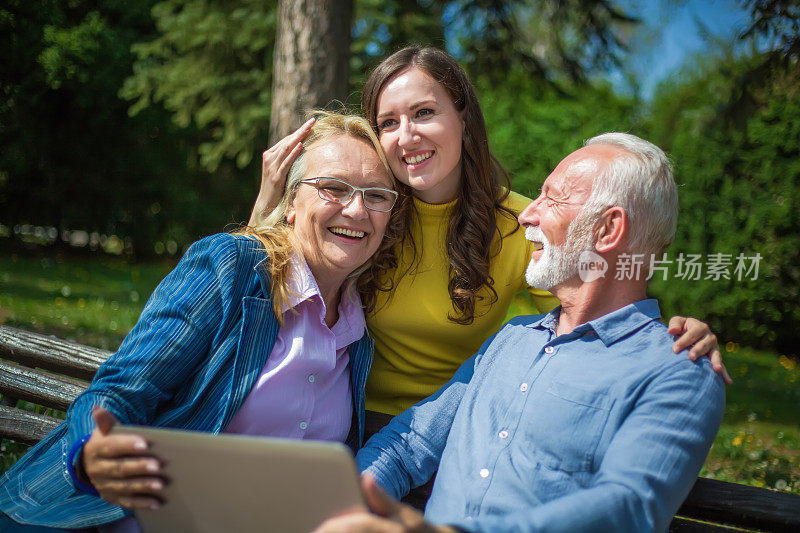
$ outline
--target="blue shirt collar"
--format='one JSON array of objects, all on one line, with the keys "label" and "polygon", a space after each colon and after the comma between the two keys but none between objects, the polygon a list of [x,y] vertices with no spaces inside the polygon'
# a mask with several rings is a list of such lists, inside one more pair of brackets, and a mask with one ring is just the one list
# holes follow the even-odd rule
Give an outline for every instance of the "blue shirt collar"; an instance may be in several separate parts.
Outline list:
[{"label": "blue shirt collar", "polygon": [[[583,334],[591,328],[607,347],[640,328],[651,321],[660,319],[661,313],[656,299],[645,299],[628,305],[574,328],[573,334]],[[562,306],[559,306],[527,326],[536,328],[555,330]]]}]

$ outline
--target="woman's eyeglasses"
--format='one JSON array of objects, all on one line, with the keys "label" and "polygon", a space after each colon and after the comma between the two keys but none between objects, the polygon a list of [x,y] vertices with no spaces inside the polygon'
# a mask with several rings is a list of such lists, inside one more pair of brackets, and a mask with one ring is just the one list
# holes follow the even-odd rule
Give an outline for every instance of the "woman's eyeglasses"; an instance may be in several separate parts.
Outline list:
[{"label": "woman's eyeglasses", "polygon": [[361,192],[364,205],[367,209],[382,212],[390,212],[399,196],[395,190],[379,187],[368,187],[364,188],[356,187],[341,179],[328,177],[318,177],[301,180],[301,183],[313,185],[317,190],[321,199],[347,205],[350,202],[356,192]]}]

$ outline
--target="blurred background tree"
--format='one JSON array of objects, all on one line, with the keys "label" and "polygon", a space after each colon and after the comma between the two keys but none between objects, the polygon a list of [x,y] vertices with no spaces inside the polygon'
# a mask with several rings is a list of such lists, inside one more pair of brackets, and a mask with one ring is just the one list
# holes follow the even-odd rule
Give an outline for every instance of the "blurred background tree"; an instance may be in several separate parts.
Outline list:
[{"label": "blurred background tree", "polygon": [[747,344],[797,354],[797,325],[800,321],[800,190],[800,65],[800,8],[797,2],[775,1],[748,1],[754,20],[737,44],[722,47],[716,55],[702,57],[661,84],[652,103],[647,135],[671,155],[681,190],[681,217],[671,255],[724,253],[732,256],[731,275],[738,255],[762,257],[758,278],[704,279],[691,281],[674,278],[652,283],[652,289],[669,310],[677,310],[709,320],[713,329]]},{"label": "blurred background tree", "polygon": [[211,176],[197,167],[191,149],[203,135],[201,130],[177,127],[164,107],[150,106],[134,116],[129,116],[130,103],[118,95],[131,70],[134,57],[130,50],[134,43],[157,36],[150,11],[155,1],[105,2],[101,11],[93,1],[61,1],[10,1],[0,11],[3,38],[2,95],[0,117],[0,223],[12,227],[25,223],[56,228],[58,235],[73,229],[124,237],[131,253],[146,257],[153,254],[153,241],[167,237],[184,243],[208,228],[200,214],[223,220],[239,201],[226,192],[238,184],[231,173]]},{"label": "blurred background tree", "polygon": [[311,109],[323,107],[336,100],[343,101],[349,89],[350,31],[353,9],[353,0],[280,0],[278,10],[278,25],[274,58],[274,73],[273,94],[271,106],[272,114],[270,125],[270,144],[273,144],[293,131],[300,125],[303,115]]}]

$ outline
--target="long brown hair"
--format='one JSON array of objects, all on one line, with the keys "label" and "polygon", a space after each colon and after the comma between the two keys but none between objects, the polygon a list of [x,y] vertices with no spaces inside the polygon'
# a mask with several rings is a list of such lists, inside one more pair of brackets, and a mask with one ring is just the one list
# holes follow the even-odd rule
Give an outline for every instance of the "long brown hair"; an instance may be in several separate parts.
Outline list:
[{"label": "long brown hair", "polygon": [[[490,275],[490,262],[493,251],[492,242],[496,233],[501,247],[503,237],[498,230],[496,217],[498,212],[515,220],[516,214],[502,205],[510,190],[510,180],[507,172],[489,150],[488,137],[482,112],[474,89],[465,72],[448,53],[433,47],[412,47],[402,49],[384,60],[371,72],[362,94],[362,110],[373,128],[377,132],[377,105],[379,96],[386,83],[394,76],[411,68],[420,68],[435,80],[447,91],[457,110],[462,112],[465,125],[462,143],[462,172],[457,205],[450,218],[447,235],[447,250],[450,261],[450,269],[448,289],[455,314],[447,316],[451,321],[465,325],[474,322],[476,303],[484,298],[478,292],[485,286],[490,297],[490,304],[497,301],[497,294],[493,287],[494,281]],[[410,241],[415,259],[418,254],[414,243]]]},{"label": "long brown hair", "polygon": [[[375,148],[389,175],[393,176],[374,132],[365,119],[357,115],[317,110],[310,114],[316,121],[304,143],[302,150],[289,171],[284,194],[275,209],[256,227],[246,227],[234,233],[245,235],[258,240],[264,247],[269,258],[268,267],[271,277],[271,294],[274,309],[280,324],[282,315],[282,304],[287,300],[291,258],[299,246],[293,240],[292,226],[286,221],[286,214],[306,173],[306,154],[316,144],[341,136],[348,136],[366,141]],[[407,232],[408,204],[399,200],[393,209],[382,240],[376,252],[369,261],[350,274],[349,278],[354,280],[366,313],[375,309],[378,291],[392,291],[394,281],[382,273],[397,267],[396,244],[400,243]]]}]

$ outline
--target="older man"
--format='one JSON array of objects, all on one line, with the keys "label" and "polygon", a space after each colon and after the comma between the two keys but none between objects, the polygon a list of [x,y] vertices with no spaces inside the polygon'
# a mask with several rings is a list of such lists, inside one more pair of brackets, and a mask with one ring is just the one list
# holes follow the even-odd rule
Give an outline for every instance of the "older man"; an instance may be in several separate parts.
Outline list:
[{"label": "older man", "polygon": [[[724,385],[707,360],[692,362],[684,352],[675,356],[656,301],[646,299],[646,274],[615,276],[616,266],[634,254],[659,257],[674,237],[677,214],[677,192],[666,156],[659,148],[631,134],[611,133],[590,139],[584,147],[566,157],[545,181],[541,195],[518,216],[528,238],[539,244],[525,276],[530,284],[552,291],[563,304],[548,314],[510,320],[439,392],[398,416],[357,454],[358,464],[366,473],[363,492],[375,515],[357,513],[331,519],[320,527],[320,531],[664,531],[691,487],[718,429],[724,407]],[[425,517],[393,500],[426,481],[439,468]]]}]

